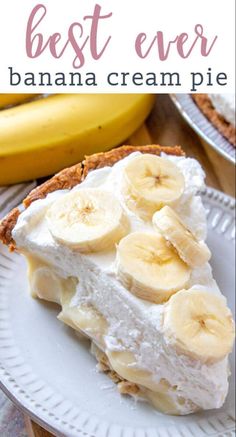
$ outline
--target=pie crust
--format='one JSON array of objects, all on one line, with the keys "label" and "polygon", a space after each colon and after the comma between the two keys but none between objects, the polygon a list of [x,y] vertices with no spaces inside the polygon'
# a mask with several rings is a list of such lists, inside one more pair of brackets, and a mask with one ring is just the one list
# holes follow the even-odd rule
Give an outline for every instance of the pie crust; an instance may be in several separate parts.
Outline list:
[{"label": "pie crust", "polygon": [[236,146],[236,130],[235,126],[224,119],[224,117],[219,114],[213,106],[207,94],[192,94],[192,98],[199,108],[208,119],[219,131],[232,145]]}]

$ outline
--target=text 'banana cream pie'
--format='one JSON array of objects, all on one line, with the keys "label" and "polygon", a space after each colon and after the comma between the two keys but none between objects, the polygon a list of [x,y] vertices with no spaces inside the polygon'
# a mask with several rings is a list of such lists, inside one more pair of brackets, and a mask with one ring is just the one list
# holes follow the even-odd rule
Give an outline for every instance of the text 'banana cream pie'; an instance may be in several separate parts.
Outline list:
[{"label": "text 'banana cream pie'", "polygon": [[34,297],[58,303],[61,307],[58,319],[88,337],[92,343],[91,349],[99,363],[97,368],[108,373],[118,385],[120,392],[130,394],[149,401],[154,407],[165,413],[181,415],[222,406],[227,395],[229,371],[228,356],[232,349],[234,338],[234,324],[230,310],[213,277],[209,262],[211,253],[205,241],[207,232],[206,215],[199,192],[204,186],[204,171],[195,159],[186,158],[180,148],[163,148],[159,146],[135,147],[127,146],[106,153],[87,157],[83,164],[64,171],[33,191],[25,201],[25,211],[14,210],[2,222],[0,229],[0,238],[13,249],[20,251],[27,258],[30,289]]}]

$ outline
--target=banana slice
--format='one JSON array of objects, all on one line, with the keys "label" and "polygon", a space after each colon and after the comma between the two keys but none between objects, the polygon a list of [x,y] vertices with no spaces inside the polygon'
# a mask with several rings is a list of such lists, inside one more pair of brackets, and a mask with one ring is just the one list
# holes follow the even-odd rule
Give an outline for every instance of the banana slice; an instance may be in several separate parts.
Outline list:
[{"label": "banana slice", "polygon": [[113,246],[128,232],[129,228],[128,220],[121,207],[117,199],[109,192],[94,188],[88,188],[70,192],[53,203],[46,215],[48,226],[53,237],[61,243],[78,250],[84,253],[100,251]]},{"label": "banana slice", "polygon": [[176,386],[171,386],[167,380],[162,378],[159,382],[153,378],[151,373],[146,370],[138,368],[134,354],[129,351],[116,352],[112,351],[106,351],[107,356],[111,367],[119,376],[132,383],[138,385],[139,390],[137,395],[147,400],[147,398],[152,405],[160,411],[166,414],[178,415],[193,412],[197,410],[197,406],[192,403],[191,401],[180,396]]},{"label": "banana slice", "polygon": [[106,350],[106,354],[112,369],[119,375],[123,378],[129,381],[142,386],[150,389],[150,390],[162,393],[167,393],[170,387],[170,386],[166,380],[155,381],[150,372],[146,370],[139,368],[137,365],[136,359],[133,353],[129,351],[112,351]]},{"label": "banana slice", "polygon": [[71,290],[71,293],[75,293],[77,283],[77,279],[73,277],[70,277],[66,279],[61,277],[56,273],[52,267],[41,260],[31,255],[26,255],[27,259],[28,267],[28,275],[31,295],[36,298],[36,297],[52,302],[56,303],[60,305],[63,294],[68,292],[68,290]]},{"label": "banana slice", "polygon": [[217,296],[205,290],[199,291],[195,289],[191,290],[184,290],[180,291],[170,298],[169,302],[165,304],[163,324],[164,338],[170,345],[174,346],[177,351],[192,358],[208,364],[220,361],[229,354],[232,350],[235,332],[233,319],[230,311],[225,304],[223,297]]},{"label": "banana slice", "polygon": [[119,375],[126,380],[138,385],[139,389],[138,395],[147,399],[159,410],[167,414],[179,415],[187,409],[191,412],[196,411],[197,407],[191,403],[188,399],[185,399],[179,395],[175,387],[171,386],[166,379],[162,379],[156,382],[151,373],[146,370],[138,368],[134,354],[128,351],[116,352],[107,350],[106,352],[111,368]]},{"label": "banana slice", "polygon": [[61,295],[61,300],[62,310],[59,314],[57,318],[78,332],[81,333],[87,337],[95,339],[101,346],[103,348],[105,347],[104,340],[104,336],[107,334],[108,324],[102,314],[92,305],[83,303],[84,304],[72,305],[71,302],[74,295],[75,295],[76,289],[71,288],[63,289],[63,293]]},{"label": "banana slice", "polygon": [[154,390],[159,388],[159,384],[154,381],[151,373],[145,370],[136,367],[136,361],[135,357],[133,353],[128,351],[124,351],[120,352],[107,350],[106,353],[110,363],[111,367],[123,378],[127,380],[136,384],[140,384],[150,389],[150,390]]},{"label": "banana slice", "polygon": [[171,204],[180,198],[184,190],[184,178],[182,174],[174,163],[166,159],[149,154],[146,154],[138,156],[128,163],[124,170],[123,179],[123,190],[126,200],[127,206],[139,215],[146,220],[151,219],[154,212],[160,209],[167,204]]},{"label": "banana slice", "polygon": [[178,255],[173,246],[169,245],[163,237],[157,233],[150,233],[136,232],[128,235],[121,240],[117,248],[117,252],[116,265],[118,276],[123,285],[135,295],[140,298],[156,303],[161,303],[167,301],[172,294],[181,289],[187,284],[190,276],[190,269],[182,260]]},{"label": "banana slice", "polygon": [[172,415],[184,415],[192,413],[198,410],[199,408],[191,402],[191,401],[180,396],[173,390],[170,388],[168,392],[160,391],[156,392],[152,390],[146,389],[141,391],[141,396],[143,391],[145,397],[149,400],[155,408],[165,414]]},{"label": "banana slice", "polygon": [[77,331],[81,331],[86,335],[91,338],[96,339],[103,348],[104,346],[103,336],[107,334],[108,324],[104,318],[93,306],[89,305],[69,306],[71,305],[67,304],[63,306],[62,312],[58,315],[58,319],[63,322]]},{"label": "banana slice", "polygon": [[211,253],[206,244],[202,241],[198,241],[191,232],[192,231],[188,230],[177,214],[169,206],[165,206],[159,211],[154,214],[153,219],[153,224],[156,229],[160,232],[162,236],[174,246],[183,260],[192,267],[199,267],[209,261]]}]

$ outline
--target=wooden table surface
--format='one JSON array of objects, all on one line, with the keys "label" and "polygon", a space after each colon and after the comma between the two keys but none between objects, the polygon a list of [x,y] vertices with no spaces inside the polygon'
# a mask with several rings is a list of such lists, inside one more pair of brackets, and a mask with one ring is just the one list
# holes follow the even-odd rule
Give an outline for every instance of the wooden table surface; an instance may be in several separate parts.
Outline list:
[{"label": "wooden table surface", "polygon": [[[232,196],[235,196],[235,166],[219,155],[209,146],[200,139],[195,132],[191,129],[178,112],[168,95],[157,95],[156,104],[150,116],[145,125],[141,128],[129,139],[129,143],[137,145],[155,143],[168,146],[181,145],[187,156],[197,158],[205,171],[206,175],[206,183],[210,186],[222,191]],[[44,430],[26,417],[25,420],[29,437],[49,437],[53,435]]]},{"label": "wooden table surface", "polygon": [[156,105],[147,123],[152,140],[162,145],[173,145],[178,144],[182,146],[187,156],[195,157],[201,164],[206,173],[206,184],[235,197],[235,166],[229,162],[216,152],[197,135],[185,121],[179,113],[170,99],[168,95],[161,95],[157,97]]}]

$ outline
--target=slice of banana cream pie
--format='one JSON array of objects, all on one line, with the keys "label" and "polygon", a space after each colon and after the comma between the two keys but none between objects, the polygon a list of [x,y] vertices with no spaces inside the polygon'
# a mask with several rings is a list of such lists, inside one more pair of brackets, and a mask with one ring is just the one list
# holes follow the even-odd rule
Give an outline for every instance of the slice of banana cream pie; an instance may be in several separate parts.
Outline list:
[{"label": "slice of banana cream pie", "polygon": [[169,414],[188,414],[201,409],[220,408],[224,402],[227,394],[229,373],[228,356],[232,349],[234,338],[234,324],[230,310],[213,277],[209,262],[211,254],[205,242],[207,231],[206,216],[199,192],[204,186],[204,171],[195,159],[186,158],[180,148],[162,148],[158,146],[135,147],[125,146],[110,152],[89,157],[81,164],[65,170],[32,192],[25,201],[25,210],[20,213],[16,208],[0,224],[0,236],[3,242],[22,253],[27,259],[30,288],[32,296],[58,303],[61,308],[58,316],[60,320],[91,339],[93,352],[99,361],[99,367],[115,380],[121,393],[127,393],[149,401],[158,409]]}]

